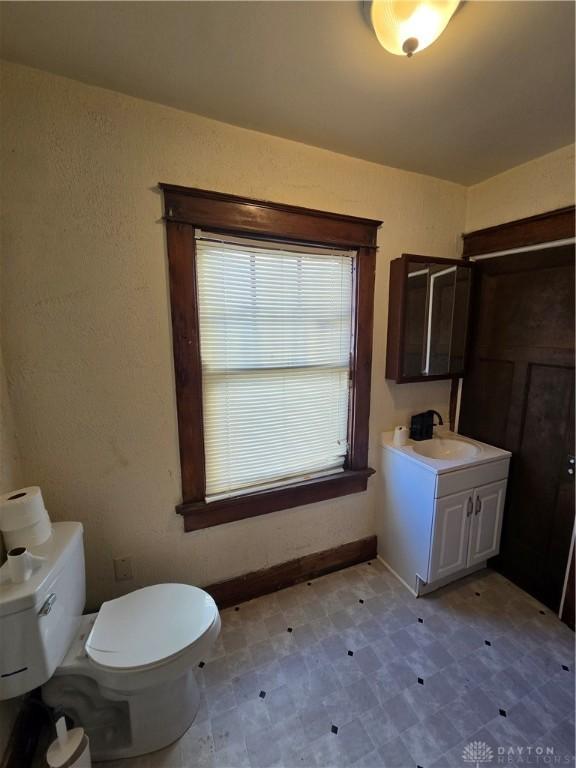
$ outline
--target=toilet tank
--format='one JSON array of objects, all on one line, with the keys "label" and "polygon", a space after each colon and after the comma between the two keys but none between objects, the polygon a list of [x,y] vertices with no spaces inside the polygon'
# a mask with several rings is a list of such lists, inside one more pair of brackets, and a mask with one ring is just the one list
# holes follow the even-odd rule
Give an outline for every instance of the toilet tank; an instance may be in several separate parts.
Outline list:
[{"label": "toilet tank", "polygon": [[0,701],[23,694],[45,683],[62,661],[75,636],[85,604],[85,569],[82,524],[74,522],[53,523],[53,534],[45,544],[30,548],[30,552],[44,559],[27,581],[21,584],[14,584],[10,579],[6,562],[0,569]]}]

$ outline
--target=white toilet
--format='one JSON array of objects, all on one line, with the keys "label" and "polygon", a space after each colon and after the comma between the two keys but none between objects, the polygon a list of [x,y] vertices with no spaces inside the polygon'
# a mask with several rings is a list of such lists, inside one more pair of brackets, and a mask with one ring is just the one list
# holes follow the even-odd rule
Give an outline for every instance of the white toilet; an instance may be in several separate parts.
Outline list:
[{"label": "white toilet", "polygon": [[45,559],[26,582],[17,585],[9,581],[6,564],[0,570],[0,700],[23,694],[41,685],[44,701],[52,707],[60,707],[87,731],[94,760],[110,760],[140,755],[162,748],[182,735],[192,723],[199,707],[199,693],[193,670],[198,663],[206,658],[220,631],[220,617],[214,600],[200,588],[181,584],[162,584],[143,588],[103,604],[98,614],[82,615],[85,602],[85,580],[82,526],[78,523],[54,523],[52,537],[44,544],[33,548],[33,553]]}]

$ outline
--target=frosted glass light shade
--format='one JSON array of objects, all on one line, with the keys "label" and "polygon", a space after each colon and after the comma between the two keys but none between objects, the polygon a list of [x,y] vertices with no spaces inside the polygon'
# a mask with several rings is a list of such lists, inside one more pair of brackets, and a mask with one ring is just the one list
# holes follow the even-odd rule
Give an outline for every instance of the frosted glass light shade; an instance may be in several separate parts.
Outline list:
[{"label": "frosted glass light shade", "polygon": [[371,7],[371,20],[378,40],[385,49],[396,55],[411,55],[424,49],[433,43],[443,32],[459,4],[459,0],[373,0]]}]

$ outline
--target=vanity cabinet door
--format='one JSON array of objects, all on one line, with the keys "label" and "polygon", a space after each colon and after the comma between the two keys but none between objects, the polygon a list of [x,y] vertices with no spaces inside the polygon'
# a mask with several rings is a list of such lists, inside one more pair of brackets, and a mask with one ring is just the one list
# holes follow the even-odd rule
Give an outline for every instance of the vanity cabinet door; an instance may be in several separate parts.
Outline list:
[{"label": "vanity cabinet door", "polygon": [[499,553],[505,495],[507,480],[502,480],[497,482],[477,488],[474,493],[473,506],[474,511],[471,520],[470,543],[468,561],[468,566],[472,566],[485,561]]},{"label": "vanity cabinet door", "polygon": [[474,492],[472,490],[440,498],[436,502],[432,538],[429,574],[428,582],[433,582],[464,569],[467,565],[470,525],[473,508],[473,498]]}]

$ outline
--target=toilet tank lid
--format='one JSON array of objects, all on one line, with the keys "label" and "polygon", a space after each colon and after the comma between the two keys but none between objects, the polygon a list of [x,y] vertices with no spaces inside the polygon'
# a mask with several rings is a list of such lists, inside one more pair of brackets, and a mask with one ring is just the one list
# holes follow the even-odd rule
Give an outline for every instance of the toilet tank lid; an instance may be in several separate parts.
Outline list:
[{"label": "toilet tank lid", "polygon": [[109,669],[126,670],[155,665],[173,657],[198,640],[212,625],[219,613],[213,598],[201,589],[190,585],[169,583],[145,587],[113,600],[103,603],[86,644],[86,652],[94,662]]},{"label": "toilet tank lid", "polygon": [[[56,578],[67,565],[69,561],[68,555],[82,539],[83,527],[80,522],[61,522],[52,524],[52,533],[49,539],[42,544],[29,548],[30,553],[43,559],[28,580],[22,583],[15,584],[11,581],[7,562],[0,567],[0,617],[31,609],[37,610],[46,598]],[[84,579],[83,569],[80,577]]]}]

